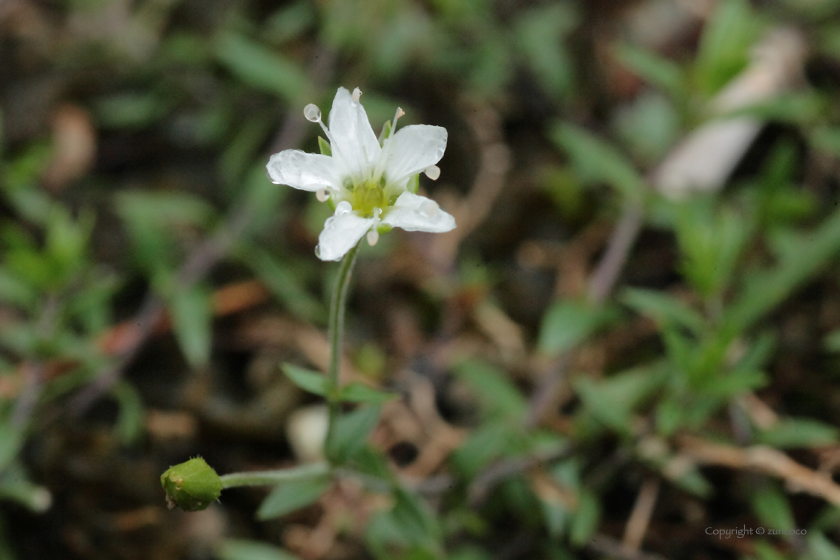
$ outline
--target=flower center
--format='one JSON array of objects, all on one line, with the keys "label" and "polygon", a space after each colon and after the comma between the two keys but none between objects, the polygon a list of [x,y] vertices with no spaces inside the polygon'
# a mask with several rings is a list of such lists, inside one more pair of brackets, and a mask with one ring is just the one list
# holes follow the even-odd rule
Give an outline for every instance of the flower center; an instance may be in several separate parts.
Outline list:
[{"label": "flower center", "polygon": [[373,217],[375,208],[384,208],[388,206],[388,201],[383,185],[368,181],[356,186],[350,193],[350,201],[353,208],[356,211],[362,216],[368,218]]}]

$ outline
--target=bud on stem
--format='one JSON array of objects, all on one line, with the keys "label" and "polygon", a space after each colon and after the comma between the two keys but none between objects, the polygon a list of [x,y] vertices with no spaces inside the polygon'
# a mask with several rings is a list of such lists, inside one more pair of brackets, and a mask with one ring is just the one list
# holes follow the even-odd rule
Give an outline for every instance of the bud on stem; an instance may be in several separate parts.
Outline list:
[{"label": "bud on stem", "polygon": [[170,509],[178,507],[185,511],[198,511],[206,509],[210,504],[219,498],[222,488],[222,482],[213,468],[209,466],[203,458],[197,457],[184,463],[171,467],[161,475],[161,483],[166,493],[167,504]]}]

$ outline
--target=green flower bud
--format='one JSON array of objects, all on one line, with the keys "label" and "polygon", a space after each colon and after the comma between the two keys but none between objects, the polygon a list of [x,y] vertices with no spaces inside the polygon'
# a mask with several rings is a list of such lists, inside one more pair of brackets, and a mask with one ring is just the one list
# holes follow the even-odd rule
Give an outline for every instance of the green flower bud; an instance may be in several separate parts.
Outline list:
[{"label": "green flower bud", "polygon": [[221,480],[213,468],[209,466],[203,458],[197,457],[184,463],[171,467],[161,475],[161,483],[166,493],[167,504],[170,510],[178,506],[185,511],[198,511],[206,509],[210,504],[219,498],[222,488]]}]

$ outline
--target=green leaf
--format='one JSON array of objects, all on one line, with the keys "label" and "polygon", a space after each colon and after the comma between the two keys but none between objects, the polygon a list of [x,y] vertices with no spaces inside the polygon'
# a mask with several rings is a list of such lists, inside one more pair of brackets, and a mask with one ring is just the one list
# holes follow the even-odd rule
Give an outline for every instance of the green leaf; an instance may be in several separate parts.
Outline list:
[{"label": "green leaf", "polygon": [[789,557],[777,551],[773,544],[769,542],[760,540],[754,541],[756,557],[755,555],[754,560],[790,560]]},{"label": "green leaf", "polygon": [[685,75],[680,65],[673,61],[664,57],[653,51],[627,43],[622,43],[617,48],[616,53],[621,64],[627,69],[651,85],[659,88],[666,93],[675,97],[682,96],[685,92]]},{"label": "green leaf", "polygon": [[787,498],[777,485],[768,481],[764,481],[751,495],[751,502],[752,508],[761,523],[771,528],[784,531],[796,528],[792,512]]},{"label": "green leaf", "polygon": [[838,440],[838,429],[818,421],[804,418],[789,418],[777,422],[770,428],[761,432],[758,437],[759,442],[779,448],[808,447],[832,445],[836,444]]},{"label": "green leaf", "polygon": [[186,226],[198,228],[207,226],[216,214],[215,210],[205,201],[193,195],[181,192],[163,192],[129,191],[116,194],[117,212],[125,223],[135,249],[133,256],[148,273],[157,273],[168,270],[176,265],[177,238],[174,233],[174,229]]},{"label": "green leaf", "polygon": [[516,425],[507,420],[500,419],[493,421],[487,421],[471,432],[468,438],[453,454],[451,460],[453,467],[467,479],[472,479],[484,468],[501,456],[510,455],[520,451],[524,440],[521,429]]},{"label": "green leaf", "polygon": [[337,419],[332,439],[327,442],[327,455],[339,463],[343,463],[350,459],[365,447],[368,437],[379,421],[381,410],[379,406],[369,405],[363,405],[352,412],[340,415]]},{"label": "green leaf", "polygon": [[547,93],[554,97],[567,93],[573,79],[573,65],[566,48],[561,41],[570,31],[576,27],[580,18],[573,4],[563,3],[550,3],[529,8],[521,11],[514,23],[514,38],[524,55],[524,59]]},{"label": "green leaf", "polygon": [[22,428],[12,425],[8,419],[2,419],[0,422],[0,472],[1,474],[17,456],[25,442],[25,434]]},{"label": "green leaf", "polygon": [[216,58],[244,83],[255,88],[276,94],[288,101],[293,101],[301,95],[306,85],[305,73],[298,66],[284,58],[278,53],[255,41],[234,33],[224,33],[217,38],[215,48]]},{"label": "green leaf", "polygon": [[823,349],[827,352],[835,354],[840,353],[840,329],[835,329],[826,335],[823,340]]},{"label": "green leaf", "polygon": [[679,487],[692,494],[700,498],[707,498],[712,495],[714,488],[695,466],[691,467],[674,475],[670,473],[662,473],[669,476],[670,480]]},{"label": "green leaf", "polygon": [[707,22],[700,43],[695,64],[695,73],[696,81],[702,92],[708,95],[715,93],[737,75],[747,64],[750,49],[758,38],[761,30],[760,21],[745,0],[729,0],[719,3]]},{"label": "green leaf", "polygon": [[604,183],[614,188],[624,196],[635,201],[642,201],[645,195],[645,181],[629,160],[613,147],[584,129],[566,123],[559,123],[550,128],[550,137],[558,147],[565,151],[578,173],[584,180],[595,183]]},{"label": "green leaf", "polygon": [[756,271],[746,279],[739,295],[724,312],[726,332],[733,334],[739,334],[779,304],[803,283],[812,278],[816,272],[840,251],[840,209],[836,211],[818,227],[807,235],[790,239],[786,250],[778,256],[778,264],[773,268]]},{"label": "green leaf", "polygon": [[573,514],[571,522],[569,538],[571,543],[576,546],[582,546],[589,542],[599,525],[601,512],[600,505],[597,496],[585,489],[581,489],[579,494],[577,507]]},{"label": "green leaf", "polygon": [[134,386],[126,381],[120,380],[113,388],[111,392],[119,407],[118,416],[114,431],[118,440],[124,444],[133,443],[143,433],[145,412],[141,396]]},{"label": "green leaf", "polygon": [[329,391],[329,380],[324,374],[296,366],[286,363],[281,366],[282,370],[295,385],[304,391],[321,396],[326,396]]},{"label": "green leaf", "polygon": [[[219,161],[219,170],[226,186],[230,188],[241,188],[242,178],[250,163],[260,156],[259,152],[269,133],[275,126],[271,119],[264,114],[258,114],[238,125],[236,135],[227,145]],[[262,179],[267,181],[264,164],[262,166]]]},{"label": "green leaf", "polygon": [[763,371],[741,368],[732,371],[708,377],[704,380],[705,382],[698,386],[698,390],[702,391],[706,395],[720,398],[725,400],[738,395],[761,388],[767,385],[767,376]]},{"label": "green leaf", "polygon": [[415,558],[419,560],[430,560],[443,557],[439,541],[441,531],[436,518],[421,499],[401,489],[396,489],[393,495],[394,505],[391,509],[374,516],[367,525],[365,539],[368,545],[376,553],[377,558]]},{"label": "green leaf", "polygon": [[297,560],[298,557],[280,548],[261,542],[242,539],[229,539],[224,540],[218,547],[215,552],[216,556],[221,560]]},{"label": "green leaf", "polygon": [[539,333],[538,348],[542,353],[554,356],[562,354],[575,347],[602,327],[617,317],[617,313],[613,309],[583,302],[564,300],[553,303],[543,318]]},{"label": "green leaf", "polygon": [[185,357],[192,367],[202,367],[209,362],[212,337],[212,323],[213,315],[211,290],[207,287],[199,284],[185,291],[180,290],[171,296],[169,303],[169,310],[172,320],[174,334]]},{"label": "green leaf", "polygon": [[13,273],[5,267],[0,267],[0,301],[23,308],[28,308],[39,299],[38,292],[33,287]]},{"label": "green leaf", "polygon": [[666,371],[660,363],[648,367],[626,371],[596,382],[590,378],[582,377],[576,380],[573,384],[575,391],[584,405],[583,411],[590,413],[599,421],[618,433],[629,434],[632,412],[646,400],[659,388],[665,378]]},{"label": "green leaf", "polygon": [[[16,502],[34,513],[44,513],[52,506],[52,495],[49,490],[32,482],[23,468],[18,462],[14,462],[4,471],[0,471],[0,502],[7,500]],[[4,560],[2,552],[2,535],[0,535],[0,560]]]},{"label": "green leaf", "polygon": [[811,131],[809,138],[809,144],[818,149],[835,156],[840,156],[840,128],[836,127],[818,126]]},{"label": "green leaf", "polygon": [[656,408],[656,429],[658,434],[666,437],[670,437],[682,427],[685,421],[684,406],[673,398],[665,398],[659,402]]},{"label": "green leaf", "polygon": [[454,373],[468,385],[488,416],[501,417],[516,419],[523,417],[528,403],[519,390],[511,381],[504,372],[484,362],[470,359],[459,363],[454,367]]},{"label": "green leaf", "polygon": [[702,315],[675,297],[658,291],[628,288],[621,292],[619,299],[623,304],[646,316],[650,317],[660,323],[669,323],[682,326],[697,334],[703,330],[705,322]]},{"label": "green leaf", "polygon": [[840,557],[840,549],[820,532],[816,531],[809,531],[807,538],[807,555],[804,560],[835,560]]},{"label": "green leaf", "polygon": [[376,389],[361,383],[353,383],[341,388],[339,400],[347,402],[352,402],[374,404],[383,404],[400,396],[397,394]]},{"label": "green leaf", "polygon": [[680,117],[673,103],[657,92],[650,91],[639,94],[634,100],[627,103],[615,116],[615,128],[633,158],[645,167],[652,166],[662,160],[677,142],[681,130]]},{"label": "green leaf", "polygon": [[145,91],[143,92],[128,92],[115,94],[96,100],[93,107],[98,126],[107,129],[140,129],[150,126],[164,117],[173,104],[172,99],[157,92]]},{"label": "green leaf", "polygon": [[303,281],[293,265],[281,263],[276,257],[258,246],[241,244],[236,256],[255,272],[259,278],[277,299],[295,315],[301,318],[314,321],[323,319],[326,313],[322,304],[305,290]]},{"label": "green leaf", "polygon": [[256,515],[259,520],[266,520],[281,516],[309,505],[317,501],[331,485],[332,481],[328,475],[318,475],[310,478],[297,480],[293,482],[279,484],[272,490],[259,507]]},{"label": "green leaf", "polygon": [[726,288],[733,277],[733,272],[750,233],[750,220],[731,209],[718,207],[716,199],[705,197],[675,204],[673,219],[681,254],[680,268],[693,287],[705,298],[715,298]]}]

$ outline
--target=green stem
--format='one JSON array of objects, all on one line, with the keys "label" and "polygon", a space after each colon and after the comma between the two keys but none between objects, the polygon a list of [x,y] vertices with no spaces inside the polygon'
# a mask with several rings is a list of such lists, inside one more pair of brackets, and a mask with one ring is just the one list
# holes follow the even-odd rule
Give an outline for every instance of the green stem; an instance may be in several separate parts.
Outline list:
[{"label": "green stem", "polygon": [[330,363],[328,373],[328,427],[325,445],[325,451],[328,459],[334,436],[340,401],[339,396],[339,375],[342,347],[346,302],[351,275],[360,244],[356,244],[342,259],[332,296],[329,313]]},{"label": "green stem", "polygon": [[251,486],[274,485],[285,482],[289,482],[312,477],[330,472],[330,466],[326,463],[315,463],[286,469],[263,471],[231,473],[220,477],[224,489],[245,486]]}]

